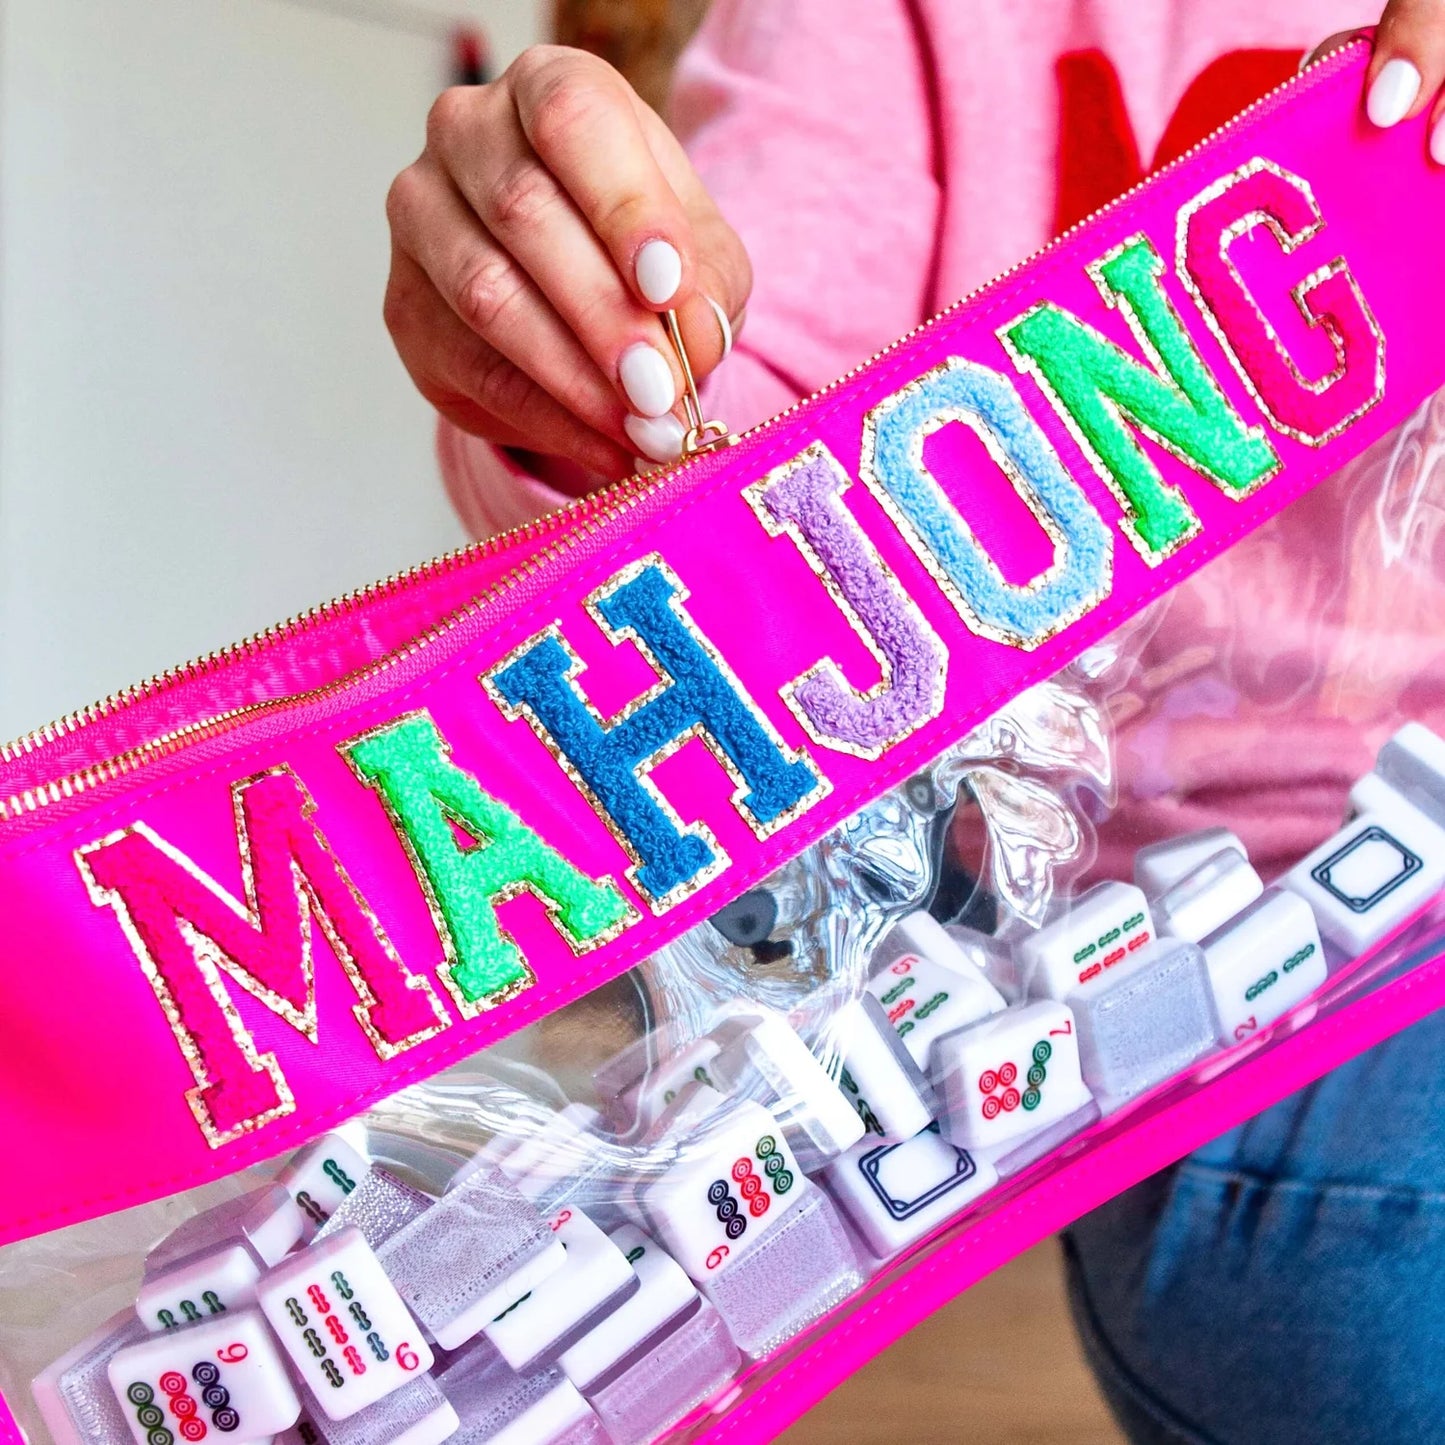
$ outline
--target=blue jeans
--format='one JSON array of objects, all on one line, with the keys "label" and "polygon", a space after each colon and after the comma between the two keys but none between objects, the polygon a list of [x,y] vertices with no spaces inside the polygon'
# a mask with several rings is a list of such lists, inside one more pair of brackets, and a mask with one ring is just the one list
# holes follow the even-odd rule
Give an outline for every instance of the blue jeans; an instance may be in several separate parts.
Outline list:
[{"label": "blue jeans", "polygon": [[1072,1306],[1091,1363],[1121,1424],[1137,1445],[1417,1445],[1445,1437],[1445,1033],[1445,1011],[1424,1020],[1079,1221],[1064,1237]]}]

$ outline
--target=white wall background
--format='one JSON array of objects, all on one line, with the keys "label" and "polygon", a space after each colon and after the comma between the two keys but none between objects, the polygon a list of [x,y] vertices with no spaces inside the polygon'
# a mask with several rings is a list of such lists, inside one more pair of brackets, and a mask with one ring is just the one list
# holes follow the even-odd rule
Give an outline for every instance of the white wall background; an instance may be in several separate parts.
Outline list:
[{"label": "white wall background", "polygon": [[388,251],[382,201],[391,177],[420,150],[426,107],[450,76],[445,20],[466,13],[483,23],[500,64],[543,33],[544,0],[0,0],[0,739],[7,739],[109,692],[461,541],[434,473],[430,416],[395,359],[379,315]]}]

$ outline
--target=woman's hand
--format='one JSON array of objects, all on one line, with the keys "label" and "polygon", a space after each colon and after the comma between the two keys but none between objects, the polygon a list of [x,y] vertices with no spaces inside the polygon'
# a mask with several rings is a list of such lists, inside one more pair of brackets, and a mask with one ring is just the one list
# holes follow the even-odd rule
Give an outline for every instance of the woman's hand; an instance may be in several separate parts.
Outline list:
[{"label": "woman's hand", "polygon": [[680,452],[682,378],[659,312],[677,309],[694,373],[700,381],[725,355],[751,289],[751,272],[742,244],[717,211],[672,133],[611,66],[581,51],[545,46],[528,50],[492,85],[448,89],[430,110],[425,150],[393,183],[386,202],[393,252],[383,315],[403,362],[422,394],[457,426],[500,444],[566,457],[610,479],[633,471],[634,459],[669,461]]},{"label": "woman's hand", "polygon": [[1389,127],[1429,110],[1429,149],[1432,160],[1445,166],[1445,31],[1445,0],[1388,0],[1376,31],[1373,54],[1366,78],[1366,107],[1369,118],[1378,126]]}]

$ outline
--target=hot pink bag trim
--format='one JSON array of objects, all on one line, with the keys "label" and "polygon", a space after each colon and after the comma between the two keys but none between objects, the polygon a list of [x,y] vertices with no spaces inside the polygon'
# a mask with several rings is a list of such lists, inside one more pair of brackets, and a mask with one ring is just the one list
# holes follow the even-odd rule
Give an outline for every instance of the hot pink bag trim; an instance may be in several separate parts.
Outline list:
[{"label": "hot pink bag trim", "polygon": [[[0,913],[6,920],[0,1119],[10,1151],[50,1161],[0,1212],[3,1241],[191,1187],[269,1156],[590,990],[709,914],[1353,457],[1445,379],[1434,323],[1445,313],[1445,279],[1432,252],[1445,207],[1419,125],[1377,133],[1359,115],[1360,50],[1326,62],[1121,203],[822,396],[641,495],[573,510],[559,525],[370,598],[355,614],[326,614],[274,645],[222,661],[0,764]],[[902,1329],[1027,1243],[1434,1006],[1442,985],[1438,962],[1318,1022],[1191,1096],[1146,1115],[948,1243],[888,1290],[888,1320],[829,1339],[751,1397],[718,1432],[778,1427]],[[1192,538],[1120,534],[1120,502],[1080,451],[1100,445],[1046,400],[1049,347],[1080,344],[1065,311],[1138,356],[1119,298],[1149,299],[1149,256],[1152,242],[1163,291],[1223,407],[1198,392],[1195,411],[1212,415],[1210,463],[1234,475],[1236,498],[1157,447],[1147,457],[1199,518]],[[574,899],[573,947],[531,898],[502,905],[498,916],[536,978],[531,985],[468,998],[455,976],[469,956],[435,879],[429,899],[411,859],[423,845],[401,820],[442,740],[481,798],[517,823],[518,857]],[[658,848],[618,819],[632,793],[626,768],[604,786],[579,761],[590,736],[566,688],[613,724],[658,679],[639,654],[602,636],[606,610],[655,646],[665,625],[680,649],[670,681],[722,702],[755,806],[746,817],[722,768],[696,744],[657,766],[656,787],[682,820],[706,822],[718,866],[668,888]],[[241,929],[237,817],[254,843],[249,879],[264,895],[299,857],[327,884],[330,915],[368,984],[395,970],[370,1010],[319,942],[313,1011],[286,994],[281,944],[251,966],[276,969],[267,1004],[214,965],[180,992],[155,932],[184,877],[220,931]],[[1230,291],[1232,260],[1273,297],[1296,285],[1333,318],[1339,376],[1314,391],[1281,362],[1259,311]],[[1038,534],[980,450],[932,451],[935,478],[908,473],[924,421],[989,407],[990,443],[1032,484],[1057,565],[1029,590],[1008,584],[1038,563]],[[240,1037],[276,1066],[229,1073],[255,1094],[282,1079],[291,1107],[229,1125],[202,1093]],[[1222,259],[1194,240],[1255,212],[1229,213],[1233,201],[1268,207],[1293,246],[1246,231]],[[995,577],[928,533],[952,507],[1000,554]],[[474,595],[473,607],[382,669],[375,659]],[[586,667],[561,683],[541,665],[551,628]],[[213,724],[219,713],[298,690],[320,694]],[[156,736],[174,733],[148,760],[106,761]],[[1250,487],[1261,437],[1279,468]],[[200,1012],[213,1005],[221,1022],[200,1046]],[[1090,589],[1102,548],[1111,562],[1107,587]],[[495,965],[495,937],[474,952]]]}]

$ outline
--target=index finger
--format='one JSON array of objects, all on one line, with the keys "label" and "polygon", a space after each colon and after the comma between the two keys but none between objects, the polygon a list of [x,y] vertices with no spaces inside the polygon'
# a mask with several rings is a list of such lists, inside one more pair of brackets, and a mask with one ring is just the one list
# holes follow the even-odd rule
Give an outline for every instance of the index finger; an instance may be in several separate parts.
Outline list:
[{"label": "index finger", "polygon": [[586,53],[558,47],[538,47],[523,54],[508,73],[524,133],[540,159],[576,205],[610,255],[622,278],[642,303],[656,310],[678,306],[692,288],[693,240],[686,212],[653,156],[637,120],[627,83],[609,65]]},{"label": "index finger", "polygon": [[1440,0],[1388,0],[1375,33],[1372,58],[1366,74],[1366,108],[1370,121],[1385,129],[1420,113],[1437,94],[1445,77],[1445,4]]}]

